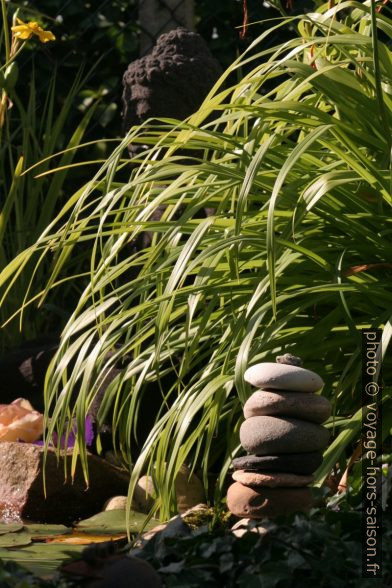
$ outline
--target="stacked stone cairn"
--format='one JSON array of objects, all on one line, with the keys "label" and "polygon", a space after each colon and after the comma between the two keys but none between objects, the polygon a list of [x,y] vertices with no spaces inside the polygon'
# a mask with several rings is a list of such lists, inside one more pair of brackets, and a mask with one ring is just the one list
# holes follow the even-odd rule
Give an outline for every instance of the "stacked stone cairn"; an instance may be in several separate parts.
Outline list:
[{"label": "stacked stone cairn", "polygon": [[248,368],[244,375],[245,381],[259,389],[250,396],[244,406],[244,414],[245,420],[240,427],[240,440],[243,447],[250,455],[233,459],[234,483],[229,487],[227,495],[228,508],[234,515],[251,519],[272,518],[281,514],[309,510],[313,502],[310,486],[313,480],[312,473],[322,464],[322,452],[329,440],[329,430],[320,425],[331,415],[331,404],[326,398],[317,394],[325,384],[319,375],[301,367],[302,360],[288,353],[276,358],[277,363],[261,363]]}]

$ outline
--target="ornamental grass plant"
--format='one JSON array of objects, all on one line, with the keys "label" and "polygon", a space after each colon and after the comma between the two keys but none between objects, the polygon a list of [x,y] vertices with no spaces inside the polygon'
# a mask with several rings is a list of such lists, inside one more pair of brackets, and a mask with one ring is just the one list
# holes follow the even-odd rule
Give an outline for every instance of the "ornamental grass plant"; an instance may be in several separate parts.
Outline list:
[{"label": "ornamental grass plant", "polygon": [[[41,309],[49,297],[60,297],[63,288],[83,282],[83,291],[62,333],[60,346],[47,374],[45,397],[48,442],[55,430],[60,438],[73,416],[79,423],[73,466],[79,458],[88,474],[84,430],[85,416],[110,369],[126,355],[130,358],[105,392],[99,411],[100,422],[110,419],[115,447],[132,469],[130,495],[141,473],[149,469],[158,490],[156,505],[164,519],[174,511],[173,481],[183,462],[200,469],[207,489],[210,472],[217,472],[216,497],[220,495],[231,460],[239,450],[238,434],[243,404],[251,392],[242,377],[247,366],[288,351],[302,357],[305,366],[321,374],[326,383],[323,393],[333,402],[334,412],[328,424],[333,440],[315,477],[318,487],[332,474],[341,479],[361,439],[362,394],[360,388],[361,327],[383,327],[384,375],[392,365],[387,353],[391,337],[392,225],[391,221],[392,21],[384,9],[377,13],[374,2],[344,1],[301,16],[277,19],[227,70],[196,113],[186,121],[161,120],[132,129],[88,183],[73,194],[31,247],[19,252],[0,274],[3,305],[27,282],[26,269],[34,264],[34,274],[17,317],[21,317],[36,303]],[[144,395],[153,387],[158,406],[155,422],[135,462],[131,458]],[[383,434],[378,451],[391,454],[388,438],[392,424],[391,387],[383,387]],[[297,37],[266,50],[263,40],[291,25],[297,29]],[[82,256],[90,268],[87,273],[70,272],[73,258]],[[134,242],[148,230],[152,240],[143,250],[135,250]],[[129,160],[126,147],[137,143],[145,146],[142,154]],[[49,256],[52,266],[44,283],[38,279]],[[60,180],[64,165],[53,170],[52,183]],[[164,205],[161,219],[151,220],[155,210]],[[352,488],[359,484],[359,473],[349,479]],[[202,211],[208,207],[215,211],[207,219]]]}]

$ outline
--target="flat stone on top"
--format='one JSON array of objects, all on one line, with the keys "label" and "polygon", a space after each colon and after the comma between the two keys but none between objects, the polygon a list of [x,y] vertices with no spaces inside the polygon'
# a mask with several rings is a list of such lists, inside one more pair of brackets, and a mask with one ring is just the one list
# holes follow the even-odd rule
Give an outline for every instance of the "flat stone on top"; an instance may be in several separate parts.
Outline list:
[{"label": "flat stone on top", "polygon": [[313,482],[313,476],[309,475],[296,475],[296,474],[280,472],[276,473],[263,473],[241,470],[236,470],[232,476],[235,481],[247,486],[259,486],[275,488],[276,487],[302,487],[307,486]]},{"label": "flat stone on top", "polygon": [[324,383],[320,376],[314,372],[300,367],[286,364],[268,362],[256,364],[245,371],[244,377],[245,381],[258,388],[280,390],[287,391],[310,392],[316,392],[322,389]]},{"label": "flat stone on top", "polygon": [[322,426],[306,421],[296,419],[280,418],[269,416],[256,416],[248,419],[243,422],[240,428],[240,438],[241,444],[247,452],[258,455],[272,455],[276,454],[309,452],[323,449],[327,443],[330,435],[329,431]]},{"label": "flat stone on top", "polygon": [[260,390],[253,393],[246,402],[243,409],[245,418],[247,419],[254,416],[283,416],[301,419],[318,423],[321,423],[328,419],[332,412],[332,408],[331,404],[327,398],[314,394],[298,392],[266,391]]},{"label": "flat stone on top", "polygon": [[239,457],[233,460],[232,465],[234,470],[244,470],[262,472],[262,471],[273,472],[282,472],[302,474],[312,474],[321,464],[323,459],[323,455],[321,451],[315,451],[313,452],[288,454],[284,455],[268,455],[264,456],[250,455]]}]

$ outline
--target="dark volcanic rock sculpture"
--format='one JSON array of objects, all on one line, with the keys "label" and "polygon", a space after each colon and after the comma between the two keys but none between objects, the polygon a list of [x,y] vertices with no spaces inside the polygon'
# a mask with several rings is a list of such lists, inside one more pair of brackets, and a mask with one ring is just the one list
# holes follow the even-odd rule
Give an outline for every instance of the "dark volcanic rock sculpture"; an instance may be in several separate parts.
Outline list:
[{"label": "dark volcanic rock sculpture", "polygon": [[[128,132],[131,127],[142,123],[151,118],[172,118],[183,120],[195,112],[220,76],[222,71],[218,61],[211,54],[207,45],[201,36],[184,28],[177,28],[159,37],[152,53],[131,63],[123,76],[123,116],[124,132]],[[127,252],[137,252],[151,245],[152,233],[144,231],[133,241],[127,245]],[[166,205],[159,205],[152,214],[150,220],[160,220],[166,208]],[[132,143],[128,148],[130,155],[134,156],[144,148]],[[207,207],[200,211],[202,217],[213,215],[213,209]],[[138,268],[134,268],[134,272],[127,276],[130,280],[137,276]],[[183,208],[177,210],[174,220],[180,218]]]},{"label": "dark volcanic rock sculpture", "polygon": [[125,73],[123,79],[124,90],[123,95],[123,106],[124,127],[127,132],[131,126],[139,124],[150,118],[172,117],[182,120],[195,112],[221,74],[221,69],[217,60],[213,58],[205,42],[200,35],[189,31],[183,28],[177,28],[159,37],[156,45],[150,54],[131,63]]}]

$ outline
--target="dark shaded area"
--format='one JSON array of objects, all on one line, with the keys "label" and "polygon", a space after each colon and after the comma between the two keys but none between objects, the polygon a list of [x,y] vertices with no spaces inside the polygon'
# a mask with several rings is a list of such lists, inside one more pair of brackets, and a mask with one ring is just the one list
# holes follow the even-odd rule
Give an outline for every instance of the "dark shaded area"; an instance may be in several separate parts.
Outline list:
[{"label": "dark shaded area", "polygon": [[153,540],[137,552],[138,557],[143,557],[159,571],[167,585],[185,588],[192,586],[211,586],[222,588],[241,586],[283,586],[287,588],[298,588],[315,585],[325,588],[341,586],[352,588],[390,587],[392,578],[392,519],[389,511],[383,520],[383,543],[381,547],[383,559],[383,577],[367,579],[362,578],[362,539],[360,529],[361,513],[348,509],[339,512],[317,509],[310,515],[297,514],[279,518],[276,522],[263,520],[259,534],[255,522],[245,526],[246,533],[240,537],[217,528],[210,532],[200,531],[191,536],[168,537],[158,542]]},{"label": "dark shaded area", "polygon": [[[0,489],[0,502],[14,507],[21,517],[38,523],[71,524],[77,520],[91,516],[101,511],[104,503],[114,495],[127,495],[129,480],[128,472],[112,465],[105,460],[93,455],[88,454],[89,485],[87,487],[80,461],[76,467],[72,482],[70,477],[72,456],[68,454],[66,458],[62,457],[58,460],[54,451],[48,450],[45,466],[45,474],[46,494],[43,485],[43,449],[33,444],[2,442],[0,446],[0,463],[3,473]],[[67,460],[68,479],[64,482],[64,459]]]},{"label": "dark shaded area", "polygon": [[44,408],[43,390],[44,386],[45,374],[50,362],[58,347],[59,338],[53,335],[32,341],[26,342],[19,347],[0,357],[0,372],[2,376],[0,379],[0,403],[5,404],[10,403],[18,397],[23,397],[29,400],[35,409],[42,412]]},{"label": "dark shaded area", "polygon": [[188,31],[183,28],[178,28],[160,36],[151,54],[135,61],[129,65],[123,77],[124,92],[123,99],[124,108],[123,113],[125,133],[132,125],[137,125],[150,118],[174,117],[182,120],[196,111],[221,73],[221,68],[217,60],[213,58],[205,42],[199,34]]},{"label": "dark shaded area", "polygon": [[[0,404],[7,404],[19,397],[27,398],[34,408],[40,412],[44,412],[44,389],[45,375],[51,361],[59,346],[59,337],[55,334],[32,341],[28,341],[0,357],[0,371],[2,375],[0,382]],[[135,439],[132,445],[132,454],[133,460],[137,458],[142,447],[155,422],[156,417],[161,407],[162,398],[158,382],[151,382],[146,387],[141,401],[135,434]],[[109,372],[95,397],[88,414],[92,420],[95,434],[99,433],[103,452],[113,448],[111,427],[112,419],[111,410],[103,423],[98,426],[97,419],[98,412],[104,395],[109,385],[120,373],[130,356],[124,356]],[[172,386],[174,376],[171,374],[161,379],[161,387],[165,390]],[[78,391],[76,387],[73,396],[75,401]],[[74,366],[71,362],[67,367],[71,371]],[[113,353],[108,353],[106,359],[110,358]]]},{"label": "dark shaded area", "polygon": [[272,456],[261,456],[251,455],[235,458],[232,463],[234,470],[241,470],[267,472],[283,472],[304,474],[312,474],[321,464],[323,459],[323,455],[321,451],[296,454],[284,454]]}]

